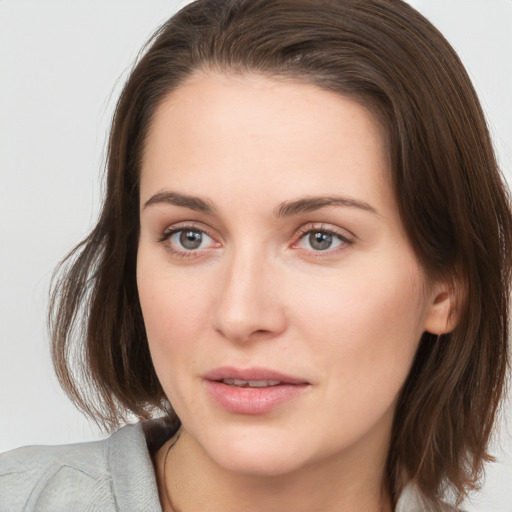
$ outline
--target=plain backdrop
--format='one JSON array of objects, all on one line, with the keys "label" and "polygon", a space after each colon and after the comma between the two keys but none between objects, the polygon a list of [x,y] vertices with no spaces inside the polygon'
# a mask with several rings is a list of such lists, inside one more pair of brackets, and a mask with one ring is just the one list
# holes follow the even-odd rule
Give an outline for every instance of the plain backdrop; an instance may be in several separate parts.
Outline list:
[{"label": "plain backdrop", "polygon": [[[76,411],[62,392],[54,376],[49,355],[46,321],[48,286],[53,268],[69,249],[84,237],[96,218],[101,194],[100,177],[103,164],[107,127],[121,86],[140,48],[153,31],[186,1],[156,0],[123,1],[77,0],[0,0],[0,402],[0,452],[22,445],[65,443],[99,438],[103,435]],[[512,0],[410,0],[413,4],[439,28],[458,51],[472,78],[486,112],[500,162],[507,179],[512,183]],[[510,402],[505,408],[494,451],[500,462],[489,466],[484,489],[465,508],[474,512],[512,512],[512,418],[507,429],[506,416],[512,417]]]}]

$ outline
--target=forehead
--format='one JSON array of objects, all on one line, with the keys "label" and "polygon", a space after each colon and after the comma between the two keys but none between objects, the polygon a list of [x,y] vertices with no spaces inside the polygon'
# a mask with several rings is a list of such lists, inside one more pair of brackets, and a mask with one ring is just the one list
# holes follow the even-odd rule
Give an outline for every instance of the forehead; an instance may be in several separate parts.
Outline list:
[{"label": "forehead", "polygon": [[381,126],[369,110],[356,101],[313,85],[280,80],[256,75],[242,76],[198,73],[164,99],[156,110],[146,141],[141,178],[141,199],[164,188],[170,187],[184,193],[208,192],[213,184],[220,189],[258,192],[266,196],[274,192],[286,190],[289,195],[340,193],[368,196],[389,195],[389,158]]}]

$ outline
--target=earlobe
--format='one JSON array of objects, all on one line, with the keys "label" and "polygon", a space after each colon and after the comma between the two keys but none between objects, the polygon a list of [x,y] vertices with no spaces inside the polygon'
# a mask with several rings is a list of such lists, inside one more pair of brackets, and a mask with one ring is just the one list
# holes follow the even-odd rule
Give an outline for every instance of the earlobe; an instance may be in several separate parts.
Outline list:
[{"label": "earlobe", "polygon": [[458,322],[460,314],[460,306],[459,287],[454,283],[437,283],[433,288],[425,319],[424,330],[432,334],[439,335],[451,332],[456,326]]}]

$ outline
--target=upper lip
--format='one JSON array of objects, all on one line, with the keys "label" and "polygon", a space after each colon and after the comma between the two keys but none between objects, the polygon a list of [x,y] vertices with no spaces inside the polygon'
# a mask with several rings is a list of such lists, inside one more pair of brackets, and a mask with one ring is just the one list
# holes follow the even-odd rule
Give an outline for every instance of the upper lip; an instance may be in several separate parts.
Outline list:
[{"label": "upper lip", "polygon": [[302,378],[291,376],[281,372],[265,368],[255,367],[251,368],[219,367],[210,371],[203,376],[205,380],[216,381],[221,381],[225,379],[233,379],[249,381],[262,381],[266,380],[273,381],[277,381],[288,384],[308,384],[308,381]]}]

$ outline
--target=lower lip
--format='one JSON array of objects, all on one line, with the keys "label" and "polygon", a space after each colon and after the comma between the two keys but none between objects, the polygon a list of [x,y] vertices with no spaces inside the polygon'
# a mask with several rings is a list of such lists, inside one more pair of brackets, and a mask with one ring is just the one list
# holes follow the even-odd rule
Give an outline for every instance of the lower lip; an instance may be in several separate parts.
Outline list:
[{"label": "lower lip", "polygon": [[224,382],[206,380],[205,382],[208,390],[214,401],[220,406],[230,412],[240,414],[253,415],[264,414],[293,399],[303,393],[309,385],[307,384],[285,384],[260,388],[238,387],[222,383]]}]

